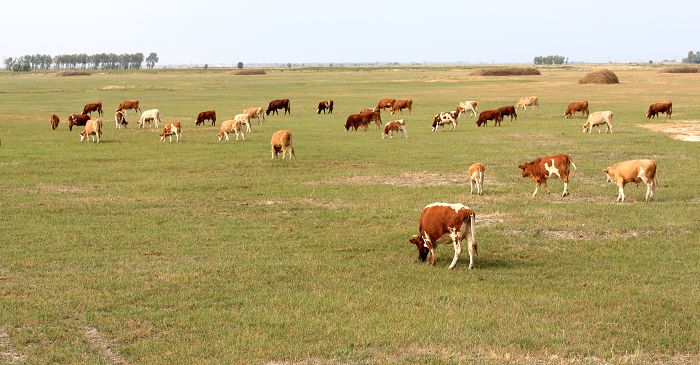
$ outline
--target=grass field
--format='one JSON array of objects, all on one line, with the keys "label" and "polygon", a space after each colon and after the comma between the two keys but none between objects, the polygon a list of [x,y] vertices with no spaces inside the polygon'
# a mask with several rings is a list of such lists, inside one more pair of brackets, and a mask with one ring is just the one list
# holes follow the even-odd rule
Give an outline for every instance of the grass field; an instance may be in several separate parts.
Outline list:
[{"label": "grass field", "polygon": [[[98,74],[85,77],[0,73],[0,362],[38,364],[200,364],[239,363],[340,364],[351,363],[414,364],[587,363],[699,363],[700,354],[700,145],[639,127],[651,123],[643,115],[650,103],[670,98],[674,105],[673,121],[700,120],[700,74],[667,74],[650,67],[617,66],[620,85],[577,85],[589,67],[541,69],[543,75],[491,78],[468,76],[470,70],[451,68],[368,70],[359,69],[270,71],[264,76],[238,76],[222,70]],[[415,247],[406,240],[417,231],[421,207],[436,201],[464,203],[476,211],[479,249],[475,270],[469,270],[466,249],[455,270],[446,270],[453,253],[450,245],[437,248],[437,267],[418,262]],[[195,127],[193,119],[200,110],[216,109],[220,122],[250,106],[263,106],[276,97],[291,99],[292,116],[270,116],[241,142],[217,143],[217,127]],[[542,108],[519,112],[519,121],[504,121],[502,127],[476,128],[474,119],[463,117],[456,131],[429,131],[435,113],[454,109],[459,100],[479,100],[479,110],[493,109],[529,95],[538,95]],[[404,113],[409,137],[382,141],[379,130],[343,132],[345,118],[383,97],[414,98],[413,114]],[[570,185],[571,197],[561,198],[561,181],[549,181],[552,194],[530,199],[535,183],[521,177],[517,164],[551,153],[570,153],[578,169]],[[656,158],[659,182],[655,201],[644,203],[644,187],[626,186],[627,203],[616,203],[617,187],[606,183],[601,169],[621,160]],[[131,111],[128,130],[114,130],[113,113],[120,100],[140,98],[142,109],[159,108],[164,121],[183,120],[184,135],[180,143],[160,143],[155,129],[138,130]],[[102,101],[106,111],[104,136],[101,144],[79,143],[78,130],[68,131],[66,116],[95,101]],[[588,99],[592,111],[613,110],[614,134],[581,134],[582,118],[562,119],[567,102]],[[271,161],[268,142],[274,130],[292,130],[297,160]],[[473,161],[486,164],[485,196],[470,196],[465,171]],[[315,115],[318,100],[335,99],[335,114]],[[52,112],[62,117],[58,130],[52,131],[48,121]]]}]

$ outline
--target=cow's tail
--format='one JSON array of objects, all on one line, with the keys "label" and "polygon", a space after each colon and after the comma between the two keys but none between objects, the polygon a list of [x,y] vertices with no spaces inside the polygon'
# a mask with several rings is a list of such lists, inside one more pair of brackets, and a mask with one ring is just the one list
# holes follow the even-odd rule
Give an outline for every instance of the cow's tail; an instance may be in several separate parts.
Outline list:
[{"label": "cow's tail", "polygon": [[476,242],[475,237],[475,214],[472,210],[470,217],[470,244],[473,245],[474,251],[474,255],[476,256],[478,255],[478,251]]},{"label": "cow's tail", "polygon": [[575,174],[577,170],[577,169],[573,161],[570,156],[567,155],[568,162],[574,169],[574,173],[573,171],[572,176],[575,176]]}]

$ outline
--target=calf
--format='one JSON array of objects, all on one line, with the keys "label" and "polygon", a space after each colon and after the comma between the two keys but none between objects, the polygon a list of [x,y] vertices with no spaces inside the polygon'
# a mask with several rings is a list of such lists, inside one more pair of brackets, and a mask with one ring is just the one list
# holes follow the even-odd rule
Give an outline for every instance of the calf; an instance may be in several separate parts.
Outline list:
[{"label": "calf", "polygon": [[95,120],[91,119],[86,122],[84,129],[80,134],[80,141],[87,140],[88,138],[92,138],[92,141],[98,143],[100,142],[100,137],[102,133],[102,120],[98,118]]},{"label": "calf", "polygon": [[536,96],[531,96],[527,97],[521,97],[515,105],[516,110],[521,107],[527,111],[526,106],[531,106],[534,110],[534,106],[537,106],[539,109],[539,104],[538,97]]},{"label": "calf", "polygon": [[434,120],[431,126],[433,132],[437,131],[440,126],[444,126],[446,124],[451,124],[452,128],[451,131],[455,131],[458,121],[458,119],[464,110],[460,106],[459,105],[455,111],[439,113],[435,115]]},{"label": "calf", "polygon": [[82,114],[91,114],[91,112],[96,111],[98,112],[98,116],[103,116],[102,105],[101,101],[96,103],[89,103],[85,105]]},{"label": "calf", "polygon": [[326,110],[328,110],[328,113],[331,114],[333,113],[333,100],[324,100],[319,102],[317,110],[317,114],[320,114],[322,110],[324,114],[326,114]]},{"label": "calf", "polygon": [[483,125],[487,126],[487,122],[490,120],[494,120],[494,126],[498,123],[499,127],[502,120],[502,115],[500,110],[487,110],[480,113],[478,118],[476,122],[478,128],[483,124]]},{"label": "calf", "polygon": [[476,117],[477,113],[477,102],[475,101],[463,101],[458,104],[458,107],[461,107],[466,113],[466,111],[470,111],[473,117]]},{"label": "calf", "polygon": [[665,102],[655,103],[650,105],[648,111],[646,115],[648,119],[652,119],[658,116],[659,113],[666,113],[666,118],[669,119],[671,118],[672,110],[672,102],[668,101],[663,101]]},{"label": "calf", "polygon": [[386,109],[390,109],[396,101],[396,99],[388,98],[384,98],[386,99],[380,99],[376,107],[377,110]]},{"label": "calf", "polygon": [[240,120],[227,120],[221,123],[220,131],[217,135],[219,141],[221,141],[224,137],[226,141],[229,141],[228,133],[236,132],[236,142],[239,138],[239,134],[243,140],[245,140],[243,124],[243,121],[239,119]]},{"label": "calf", "polygon": [[607,182],[615,182],[618,186],[619,190],[617,200],[623,202],[625,201],[624,187],[626,183],[633,182],[638,185],[642,181],[647,185],[647,189],[645,197],[645,201],[649,201],[654,195],[655,189],[657,184],[655,179],[656,171],[656,160],[651,160],[644,159],[640,160],[633,160],[617,163],[607,168],[602,170],[606,174]]},{"label": "calf", "polygon": [[266,111],[265,114],[268,115],[271,113],[279,115],[278,110],[279,109],[284,109],[284,114],[291,113],[290,103],[289,99],[278,99],[270,102]]},{"label": "calf", "polygon": [[568,187],[570,167],[576,170],[576,167],[568,154],[559,154],[548,156],[540,157],[531,162],[522,164],[518,166],[522,171],[522,177],[531,177],[536,183],[536,188],[533,194],[533,198],[537,195],[539,186],[543,184],[548,194],[549,192],[547,182],[547,178],[553,178],[557,177],[561,178],[564,183],[564,189],[561,197],[569,196]]},{"label": "calf", "polygon": [[248,120],[255,118],[259,119],[258,120],[258,125],[260,125],[264,119],[265,115],[263,111],[265,110],[261,107],[250,107],[252,108],[247,108],[243,110],[243,114],[244,113],[248,115]]},{"label": "calf", "polygon": [[476,185],[478,195],[482,195],[483,193],[484,176],[485,166],[480,163],[473,163],[469,168],[467,172],[468,176],[470,180],[470,194],[474,193],[473,192],[473,185]]},{"label": "calf", "polygon": [[501,121],[504,116],[510,116],[510,121],[514,121],[513,120],[514,117],[517,122],[517,116],[516,111],[514,106],[503,106],[498,109],[498,110],[501,114]]},{"label": "calf", "polygon": [[581,101],[577,102],[573,102],[568,105],[564,115],[565,118],[569,118],[576,115],[574,114],[577,112],[581,112],[582,116],[589,116],[588,101]]},{"label": "calf", "polygon": [[115,114],[115,119],[116,129],[120,129],[123,125],[125,129],[126,128],[128,123],[126,119],[126,115],[125,111],[121,110],[117,110]]},{"label": "calf", "polygon": [[139,107],[139,100],[128,100],[122,101],[119,105],[118,110],[122,110],[127,111],[125,110],[133,109],[136,113],[140,113],[141,111]]},{"label": "calf", "polygon": [[474,268],[474,258],[477,254],[477,244],[475,238],[475,214],[471,209],[461,204],[433,203],[423,208],[419,223],[419,235],[415,235],[410,238],[409,242],[416,245],[420,262],[428,259],[430,266],[435,266],[436,261],[435,254],[436,247],[440,243],[452,243],[454,248],[454,257],[448,269],[454,269],[462,249],[461,242],[466,237],[468,243],[469,261],[469,269]]},{"label": "calf", "polygon": [[389,122],[384,126],[384,130],[382,135],[382,139],[384,139],[388,136],[390,139],[393,138],[393,132],[400,132],[403,137],[407,139],[407,135],[405,127],[405,123],[403,119],[401,120],[394,120]]},{"label": "calf", "polygon": [[57,128],[60,121],[59,117],[55,114],[52,114],[50,118],[50,119],[52,130],[54,130]]},{"label": "calf", "polygon": [[292,145],[292,135],[290,131],[286,130],[281,130],[274,133],[271,139],[271,149],[272,159],[279,157],[281,153],[281,159],[284,160],[286,154],[289,150],[289,161],[295,154],[294,149]]},{"label": "calf", "polygon": [[179,142],[179,136],[182,134],[181,123],[180,121],[176,121],[171,123],[166,124],[163,130],[160,134],[160,142],[164,142],[166,137],[168,136],[170,144],[172,141],[172,134],[176,135],[176,142]]},{"label": "calf", "polygon": [[593,127],[598,127],[599,134],[601,131],[600,126],[604,124],[608,126],[606,132],[612,134],[612,123],[613,113],[610,111],[599,111],[590,114],[586,122],[583,126],[583,132],[584,134],[587,130],[590,135]]},{"label": "calf", "polygon": [[69,131],[70,129],[72,132],[72,127],[75,126],[85,126],[88,120],[90,120],[90,116],[89,115],[81,114],[72,114],[68,116]]},{"label": "calf", "polygon": [[404,100],[397,100],[392,104],[391,109],[391,113],[392,115],[397,111],[403,112],[401,111],[406,108],[409,110],[409,115],[412,111],[412,99],[406,99]]},{"label": "calf", "polygon": [[204,111],[199,113],[196,119],[196,126],[201,125],[203,125],[206,120],[210,120],[212,126],[215,126],[216,122],[216,114],[215,110],[211,110],[207,111]]},{"label": "calf", "polygon": [[139,124],[139,128],[144,128],[145,123],[148,122],[150,127],[152,127],[151,122],[155,122],[155,125],[157,129],[159,127],[160,117],[159,110],[157,109],[151,109],[143,112],[138,122],[137,123]]}]

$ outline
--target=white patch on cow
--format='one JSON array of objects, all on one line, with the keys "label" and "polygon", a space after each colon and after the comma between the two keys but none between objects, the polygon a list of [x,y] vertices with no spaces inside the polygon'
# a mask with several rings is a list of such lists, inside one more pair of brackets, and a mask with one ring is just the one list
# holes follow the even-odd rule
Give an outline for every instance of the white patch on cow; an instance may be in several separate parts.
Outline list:
[{"label": "white patch on cow", "polygon": [[443,203],[438,202],[427,205],[425,208],[428,208],[438,206],[443,206],[452,208],[456,213],[459,213],[460,209],[468,209],[468,207],[467,207],[462,204],[456,203],[457,204]]},{"label": "white patch on cow", "polygon": [[560,177],[562,177],[561,176],[558,169],[556,168],[555,163],[553,158],[552,161],[552,165],[550,166],[545,162],[544,166],[545,168],[548,172],[548,177],[550,177],[553,175],[551,174],[555,174]]},{"label": "white patch on cow", "polygon": [[424,247],[427,248],[428,248],[427,242],[428,244],[428,242],[432,243],[432,240],[431,242],[429,235],[428,237],[427,233],[424,233],[423,237],[424,243]]}]

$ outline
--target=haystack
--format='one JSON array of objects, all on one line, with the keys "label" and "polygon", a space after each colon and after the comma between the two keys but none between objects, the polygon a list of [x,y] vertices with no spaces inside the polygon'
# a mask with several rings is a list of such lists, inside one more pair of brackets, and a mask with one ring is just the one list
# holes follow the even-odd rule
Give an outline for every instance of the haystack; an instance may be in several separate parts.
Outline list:
[{"label": "haystack", "polygon": [[577,82],[580,84],[616,84],[620,82],[616,74],[611,71],[607,69],[597,69],[587,74],[581,79]]},{"label": "haystack", "polygon": [[75,76],[89,76],[93,74],[91,72],[83,71],[62,71],[57,73],[56,72],[56,76],[66,77]]},{"label": "haystack", "polygon": [[679,67],[673,67],[665,68],[659,71],[659,72],[664,73],[696,73],[700,72],[700,67],[686,66],[683,66]]},{"label": "haystack", "polygon": [[468,75],[473,76],[511,76],[534,75],[541,75],[540,71],[534,68],[530,67],[504,67],[500,68],[494,68],[478,69],[473,71]]}]

